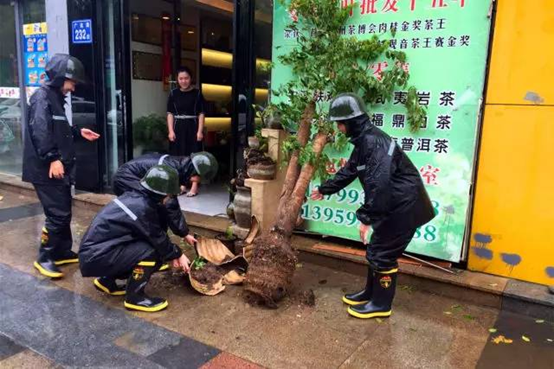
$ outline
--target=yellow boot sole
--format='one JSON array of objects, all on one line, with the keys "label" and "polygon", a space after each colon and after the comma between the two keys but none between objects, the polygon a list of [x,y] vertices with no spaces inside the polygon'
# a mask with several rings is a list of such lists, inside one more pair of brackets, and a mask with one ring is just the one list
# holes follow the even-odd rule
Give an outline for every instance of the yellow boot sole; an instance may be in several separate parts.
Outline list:
[{"label": "yellow boot sole", "polygon": [[370,300],[364,301],[356,301],[350,300],[344,296],[343,295],[342,300],[345,304],[352,306],[355,305],[364,304],[368,302]]},{"label": "yellow boot sole", "polygon": [[55,272],[51,272],[43,268],[39,263],[35,261],[33,265],[38,271],[41,274],[47,277],[55,279],[60,278],[64,277],[63,273],[59,272],[60,273]]},{"label": "yellow boot sole", "polygon": [[387,317],[391,316],[392,312],[392,310],[385,312],[377,312],[364,314],[356,312],[349,307],[347,311],[348,311],[348,314],[357,318],[364,319],[369,319],[376,318]]},{"label": "yellow boot sole", "polygon": [[112,292],[106,287],[100,283],[98,279],[94,279],[93,283],[96,288],[103,292],[112,296],[122,296],[126,294],[126,291],[118,291]]},{"label": "yellow boot sole", "polygon": [[73,258],[75,259],[66,259],[54,261],[56,266],[68,264],[77,263],[79,262],[79,259],[77,258]]},{"label": "yellow boot sole", "polygon": [[163,303],[157,306],[153,307],[150,308],[132,304],[125,301],[124,304],[125,308],[129,309],[130,310],[134,310],[144,312],[157,312],[162,310],[168,307],[168,300]]}]

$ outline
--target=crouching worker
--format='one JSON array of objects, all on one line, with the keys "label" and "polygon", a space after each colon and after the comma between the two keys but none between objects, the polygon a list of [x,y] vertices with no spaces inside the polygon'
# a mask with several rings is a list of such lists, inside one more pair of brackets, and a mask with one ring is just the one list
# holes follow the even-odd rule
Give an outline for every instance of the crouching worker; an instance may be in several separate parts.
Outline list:
[{"label": "crouching worker", "polygon": [[366,253],[369,266],[366,285],[364,289],[356,293],[344,295],[343,302],[349,305],[348,314],[360,318],[389,317],[392,311],[391,307],[395,294],[398,266],[397,261],[409,244],[418,228],[434,218],[435,213],[418,171],[407,156],[390,136],[371,124],[363,102],[356,94],[343,94],[336,97],[330,104],[330,119],[337,122],[338,129],[351,139],[354,149],[347,163],[334,177],[312,191],[312,200],[322,200],[323,196],[336,193],[358,178],[362,185],[365,193],[365,202],[357,211],[357,217],[360,222],[360,237],[365,246],[370,227],[374,229]]},{"label": "crouching worker", "polygon": [[[191,177],[200,175],[204,178],[211,179],[217,174],[218,168],[217,160],[209,153],[205,152],[201,152],[192,155],[191,157],[182,157],[158,154],[154,153],[143,155],[120,166],[115,174],[113,182],[113,190],[116,195],[119,196],[126,192],[141,190],[141,180],[151,168],[157,165],[166,165],[176,170],[178,174],[178,179],[181,187],[186,185],[190,181]],[[168,227],[176,235],[184,238],[190,245],[194,240],[193,236],[189,234],[189,230],[187,224],[180,207],[177,197],[173,196],[158,206],[162,228],[167,231]],[[167,270],[169,265],[163,264],[159,271]]]},{"label": "crouching worker", "polygon": [[[151,168],[140,182],[140,190],[127,192],[104,207],[93,220],[82,240],[79,252],[79,260],[81,272],[84,277],[100,277],[93,280],[96,288],[111,295],[125,295],[124,306],[129,309],[148,312],[160,311],[168,306],[166,299],[146,296],[145,289],[152,274],[159,269],[163,262],[172,262],[174,268],[181,268],[186,274],[189,270],[189,261],[177,245],[173,244],[162,226],[158,209],[160,204],[170,196],[176,195],[179,191],[178,174],[174,169],[164,165]],[[117,283],[117,279],[127,279],[127,286],[122,286]]]}]

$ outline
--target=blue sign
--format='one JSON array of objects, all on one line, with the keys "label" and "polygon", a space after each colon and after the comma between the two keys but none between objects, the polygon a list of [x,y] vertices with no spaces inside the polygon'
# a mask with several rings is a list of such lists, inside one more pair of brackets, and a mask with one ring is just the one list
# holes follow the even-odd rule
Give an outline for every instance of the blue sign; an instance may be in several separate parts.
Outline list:
[{"label": "blue sign", "polygon": [[89,19],[85,19],[83,20],[77,20],[72,22],[72,43],[77,44],[87,44],[92,43],[93,38],[92,37],[92,21]]}]

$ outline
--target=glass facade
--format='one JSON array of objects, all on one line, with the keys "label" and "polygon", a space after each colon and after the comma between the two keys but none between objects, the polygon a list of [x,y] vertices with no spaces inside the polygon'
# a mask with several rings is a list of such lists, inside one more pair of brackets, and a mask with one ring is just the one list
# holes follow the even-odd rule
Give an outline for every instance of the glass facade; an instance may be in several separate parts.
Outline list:
[{"label": "glass facade", "polygon": [[18,70],[19,64],[17,48],[16,15],[16,10],[14,6],[14,2],[9,0],[0,0],[0,51],[0,171],[7,173],[20,174],[22,161],[22,153],[21,108],[19,74]]},{"label": "glass facade", "polygon": [[[161,122],[149,141],[159,136],[166,147],[166,104],[169,87],[165,82],[167,54],[171,56],[170,84],[175,87],[173,70],[183,65],[192,70],[194,84],[204,93],[206,118],[203,147],[219,157],[223,181],[230,174],[234,155],[242,156],[241,149],[246,143],[233,146],[239,136],[233,127],[239,126],[240,137],[246,137],[244,126],[251,126],[250,103],[264,105],[269,101],[270,75],[265,67],[271,59],[272,0],[255,0],[247,7],[236,7],[237,1],[202,6],[185,0],[154,2],[146,0],[104,0],[100,6],[93,0],[59,1],[67,6],[68,40],[60,39],[64,29],[53,19],[63,19],[63,14],[55,18],[46,11],[56,2],[45,0],[0,0],[0,116],[0,172],[21,174],[23,121],[26,111],[26,103],[32,94],[45,80],[45,66],[48,56],[57,50],[66,50],[83,62],[90,84],[78,87],[71,97],[71,122],[76,126],[96,130],[103,137],[95,144],[77,141],[77,189],[91,191],[109,191],[113,175],[121,164],[148,149],[144,143],[132,138],[141,134],[139,121],[150,127],[154,117]],[[71,41],[72,20],[92,19],[93,42],[84,44]],[[161,41],[164,20],[170,20],[173,41],[168,52]],[[237,110],[235,100],[239,101],[241,108]],[[47,26],[47,18],[55,23]],[[242,26],[236,29],[237,21]]]}]

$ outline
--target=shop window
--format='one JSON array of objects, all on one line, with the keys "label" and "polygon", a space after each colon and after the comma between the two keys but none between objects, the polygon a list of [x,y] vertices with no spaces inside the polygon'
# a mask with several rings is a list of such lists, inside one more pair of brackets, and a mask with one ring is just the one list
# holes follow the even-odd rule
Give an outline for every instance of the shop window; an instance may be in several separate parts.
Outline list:
[{"label": "shop window", "polygon": [[256,60],[255,85],[255,103],[263,106],[267,105],[270,97],[269,93],[271,86],[271,73],[268,67],[272,57],[272,45],[273,1],[269,0],[255,0],[254,53]]},{"label": "shop window", "polygon": [[18,63],[16,41],[16,31],[15,12],[13,1],[5,0],[0,0],[0,50],[0,171],[5,173],[20,174],[21,170],[22,144],[20,91],[18,69]]}]

